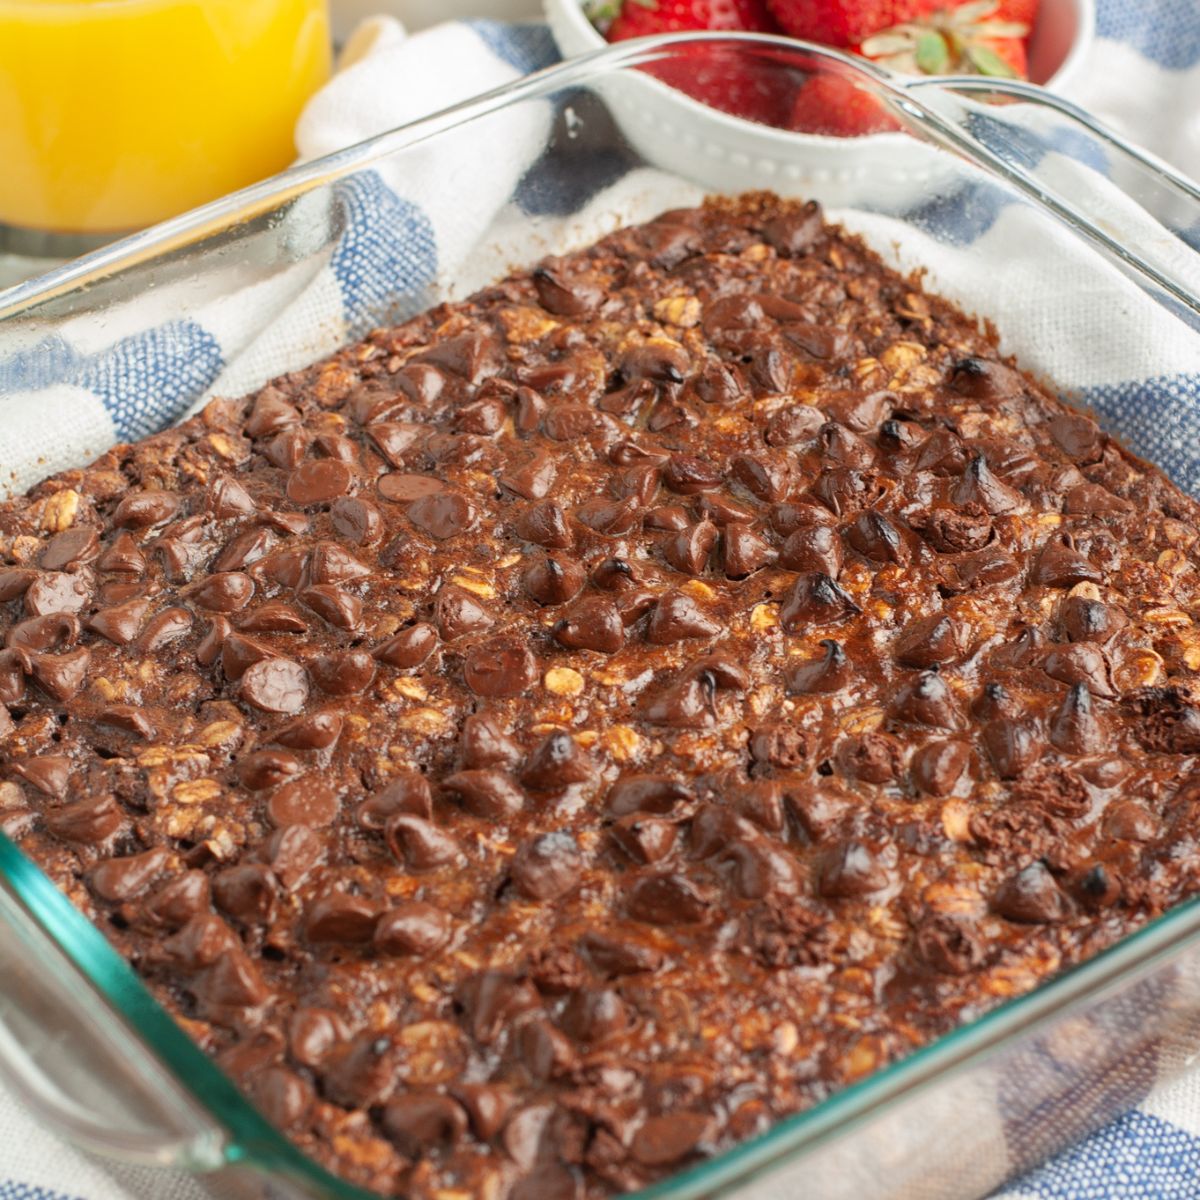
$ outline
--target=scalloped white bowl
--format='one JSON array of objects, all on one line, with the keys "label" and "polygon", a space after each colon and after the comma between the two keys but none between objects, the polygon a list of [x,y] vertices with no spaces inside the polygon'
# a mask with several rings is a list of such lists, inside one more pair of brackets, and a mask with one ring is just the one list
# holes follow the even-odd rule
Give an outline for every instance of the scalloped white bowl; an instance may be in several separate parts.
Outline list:
[{"label": "scalloped white bowl", "polygon": [[[937,190],[937,173],[949,170],[939,153],[903,134],[890,133],[844,138],[795,133],[738,118],[706,105],[649,76],[616,78],[605,94],[625,135],[635,149],[653,145],[652,159],[691,175],[715,191],[766,189],[798,195],[808,183],[818,182],[831,203],[837,203],[838,184],[844,182],[849,191],[869,168],[873,179],[884,182],[896,203]],[[1030,46],[1031,75],[1059,91],[1079,69],[1095,34],[1095,0],[1044,0]],[[581,0],[544,0],[544,9],[554,40],[565,59],[602,48],[607,42],[584,15]],[[796,156],[797,141],[808,142],[813,152],[801,165]]]}]

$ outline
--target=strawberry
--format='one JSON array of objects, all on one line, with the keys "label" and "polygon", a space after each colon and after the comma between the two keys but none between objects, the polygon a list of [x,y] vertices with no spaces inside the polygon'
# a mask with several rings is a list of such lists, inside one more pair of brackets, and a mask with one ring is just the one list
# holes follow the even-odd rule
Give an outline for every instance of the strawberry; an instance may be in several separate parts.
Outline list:
[{"label": "strawberry", "polygon": [[1026,77],[1028,65],[1025,40],[1029,32],[1028,25],[999,18],[1000,0],[970,0],[953,8],[942,7],[928,16],[879,31],[866,38],[858,49],[859,53],[903,73],[940,75],[951,74],[979,74],[996,77]]},{"label": "strawberry", "polygon": [[[647,71],[698,100],[736,116],[778,126],[786,124],[792,82],[780,70],[755,64],[746,54],[707,47],[679,51],[670,61],[646,67]],[[627,0],[609,7],[612,20],[606,35],[612,41],[667,32],[691,30],[748,31],[777,31],[763,0]],[[605,15],[592,8],[593,20]]]},{"label": "strawberry", "polygon": [[896,123],[871,94],[857,87],[849,80],[833,75],[817,74],[809,77],[796,92],[788,126],[795,131],[838,137],[852,137],[899,128]]},{"label": "strawberry", "polygon": [[735,51],[705,47],[682,52],[682,56],[671,61],[647,66],[645,70],[697,100],[735,116],[776,127],[786,127],[794,83],[783,72],[756,64]]},{"label": "strawberry", "polygon": [[623,2],[604,4],[588,9],[592,19],[602,25],[608,20],[606,35],[611,42],[662,33],[697,30],[734,31],[775,31],[776,27],[767,10],[765,0],[623,0]]},{"label": "strawberry", "polygon": [[1025,25],[1031,30],[1035,27],[1041,0],[1001,0],[995,14],[996,19]]},{"label": "strawberry", "polygon": [[[1009,37],[1001,38],[981,39],[979,44],[985,51],[989,51],[1008,67],[1013,77],[1027,79],[1029,72],[1027,44],[1023,38]],[[991,70],[984,74],[995,74]]]},{"label": "strawberry", "polygon": [[793,36],[832,46],[849,47],[882,29],[913,20],[933,10],[937,5],[937,0],[766,0],[768,8],[784,31]]}]

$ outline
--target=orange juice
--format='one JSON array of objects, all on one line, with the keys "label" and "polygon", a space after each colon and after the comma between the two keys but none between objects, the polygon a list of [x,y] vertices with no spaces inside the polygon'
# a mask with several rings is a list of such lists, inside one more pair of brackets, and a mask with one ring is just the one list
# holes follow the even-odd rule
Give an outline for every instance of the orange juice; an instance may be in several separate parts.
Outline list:
[{"label": "orange juice", "polygon": [[283,169],[294,155],[293,129],[301,107],[330,74],[330,43],[327,0],[0,0],[0,224],[61,233],[116,232],[146,226]]}]

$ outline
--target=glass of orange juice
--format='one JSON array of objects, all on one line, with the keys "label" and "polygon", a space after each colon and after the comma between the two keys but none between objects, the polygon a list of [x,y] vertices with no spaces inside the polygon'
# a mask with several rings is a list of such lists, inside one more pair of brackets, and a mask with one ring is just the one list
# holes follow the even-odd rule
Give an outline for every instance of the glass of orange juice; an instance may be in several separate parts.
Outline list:
[{"label": "glass of orange juice", "polygon": [[63,253],[158,221],[277,172],[294,157],[293,129],[302,106],[330,74],[329,0],[0,0],[0,222],[6,247],[25,252]]}]

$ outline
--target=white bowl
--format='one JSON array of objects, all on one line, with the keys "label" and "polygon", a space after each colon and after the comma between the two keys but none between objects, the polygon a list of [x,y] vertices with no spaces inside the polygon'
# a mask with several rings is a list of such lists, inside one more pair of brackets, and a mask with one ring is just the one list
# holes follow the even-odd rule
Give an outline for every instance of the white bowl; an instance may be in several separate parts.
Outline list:
[{"label": "white bowl", "polygon": [[[889,199],[898,209],[936,193],[940,176],[949,170],[939,151],[904,134],[888,133],[857,137],[833,137],[795,133],[739,118],[704,104],[650,76],[632,72],[612,79],[603,89],[621,130],[634,148],[713,191],[742,191],[759,188],[795,195],[820,193],[827,207],[839,205],[842,195],[857,192],[864,170],[887,186]],[[1044,0],[1031,48],[1031,62],[1052,71],[1055,88],[1077,70],[1095,33],[1094,0]],[[586,17],[580,0],[544,0],[545,12],[558,49],[568,58],[599,49],[607,43]],[[812,154],[797,156],[797,144],[806,144]]]},{"label": "white bowl", "polygon": [[[1031,80],[1053,91],[1062,91],[1077,73],[1095,36],[1096,16],[1096,0],[1042,0],[1038,18],[1030,40],[1029,58]],[[573,57],[602,47],[606,41],[586,17],[580,0],[544,0],[545,12],[557,45],[564,57]]]}]

